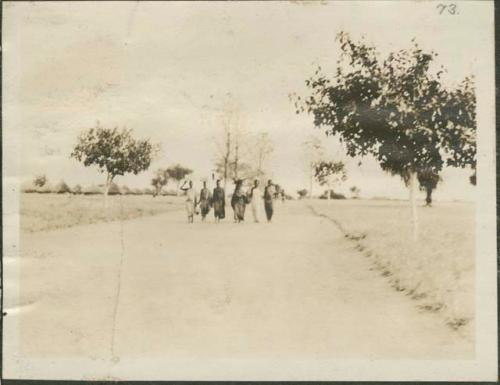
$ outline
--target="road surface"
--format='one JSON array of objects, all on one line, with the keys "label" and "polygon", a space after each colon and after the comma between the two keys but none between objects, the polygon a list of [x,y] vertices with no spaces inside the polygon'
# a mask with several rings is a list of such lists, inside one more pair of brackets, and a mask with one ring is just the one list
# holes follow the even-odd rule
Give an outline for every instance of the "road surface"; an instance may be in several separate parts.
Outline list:
[{"label": "road surface", "polygon": [[[252,223],[249,210],[246,224],[234,224],[229,218],[217,225],[210,216],[208,223],[187,224],[183,210],[121,222],[104,223],[23,235],[20,270],[21,294],[19,311],[9,315],[19,321],[19,356],[28,359],[86,358],[107,366],[141,357],[159,358],[163,360],[220,358],[243,359],[284,359],[288,358],[320,359],[455,359],[473,356],[473,344],[444,325],[437,315],[420,312],[411,299],[393,290],[383,277],[371,268],[368,260],[354,249],[354,244],[347,240],[329,220],[315,216],[303,202],[278,203],[274,223]],[[4,368],[8,374],[10,356]]]}]

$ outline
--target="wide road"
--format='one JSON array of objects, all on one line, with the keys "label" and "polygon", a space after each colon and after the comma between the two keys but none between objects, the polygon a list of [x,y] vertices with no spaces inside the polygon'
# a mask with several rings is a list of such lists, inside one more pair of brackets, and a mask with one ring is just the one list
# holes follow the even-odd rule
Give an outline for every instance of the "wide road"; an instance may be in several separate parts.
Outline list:
[{"label": "wide road", "polygon": [[[104,223],[25,235],[21,238],[20,288],[20,305],[9,316],[9,326],[15,318],[19,326],[18,355],[5,358],[4,372],[20,370],[36,374],[38,358],[55,365],[62,358],[81,359],[102,367],[115,367],[116,378],[120,378],[120,365],[140,357],[158,361],[165,365],[170,361],[214,358],[238,360],[258,359],[452,359],[468,357],[473,353],[473,345],[444,325],[437,315],[419,312],[412,300],[392,288],[331,222],[314,215],[304,202],[278,203],[274,223],[253,223],[249,214],[247,223],[235,224],[229,219],[219,224],[214,224],[211,216],[206,223],[187,224],[183,210],[121,222]],[[85,371],[91,367],[82,366],[82,378],[95,378]]]}]

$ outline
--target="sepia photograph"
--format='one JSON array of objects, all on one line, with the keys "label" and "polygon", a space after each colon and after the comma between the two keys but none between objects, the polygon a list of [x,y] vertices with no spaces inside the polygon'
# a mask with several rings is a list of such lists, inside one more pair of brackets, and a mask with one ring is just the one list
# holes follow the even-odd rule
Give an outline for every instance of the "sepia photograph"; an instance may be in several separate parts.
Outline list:
[{"label": "sepia photograph", "polygon": [[294,0],[286,1],[3,1],[2,6],[3,283],[2,378],[15,380],[158,381],[198,380],[224,381],[497,381],[497,343],[494,1],[370,1]]}]

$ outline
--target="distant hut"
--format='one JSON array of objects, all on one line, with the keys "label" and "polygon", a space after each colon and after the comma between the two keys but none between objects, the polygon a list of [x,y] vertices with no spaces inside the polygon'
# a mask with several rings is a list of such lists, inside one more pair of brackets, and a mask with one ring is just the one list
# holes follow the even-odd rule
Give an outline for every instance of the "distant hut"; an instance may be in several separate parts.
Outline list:
[{"label": "distant hut", "polygon": [[109,188],[108,193],[110,195],[120,195],[121,193],[121,191],[117,184],[113,183],[112,182]]},{"label": "distant hut", "polygon": [[124,185],[122,186],[121,187],[121,193],[125,195],[129,195],[133,193],[132,192],[130,188],[128,186]]},{"label": "distant hut", "polygon": [[82,191],[84,195],[92,195],[101,194],[104,192],[99,187],[95,185],[90,185],[92,186],[86,186]]},{"label": "distant hut", "polygon": [[71,193],[71,190],[69,186],[63,181],[61,181],[54,187],[53,192],[57,193],[58,194],[62,194]]}]

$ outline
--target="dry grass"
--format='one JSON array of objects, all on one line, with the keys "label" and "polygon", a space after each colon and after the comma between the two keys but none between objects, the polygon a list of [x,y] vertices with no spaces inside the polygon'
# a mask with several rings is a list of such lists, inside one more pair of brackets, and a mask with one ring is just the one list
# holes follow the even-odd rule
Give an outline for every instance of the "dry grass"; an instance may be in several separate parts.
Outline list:
[{"label": "dry grass", "polygon": [[137,196],[127,195],[110,196],[108,209],[104,209],[104,200],[102,195],[42,194],[32,194],[22,193],[20,201],[21,225],[21,232],[35,232],[86,224],[119,220],[125,220],[148,215],[153,215],[181,208],[183,198],[161,196],[153,198],[152,196],[144,195]]},{"label": "dry grass", "polygon": [[311,201],[312,208],[319,214],[327,217],[341,227],[347,237],[354,241],[356,249],[372,261],[375,270],[388,279],[396,290],[403,292],[418,302],[419,308],[425,311],[438,312],[443,315],[450,326],[456,328],[471,324],[474,318],[475,232],[475,208],[473,203],[436,203],[434,207],[418,207],[420,227],[419,240],[413,242],[410,209],[406,201],[347,200],[346,201]]}]

